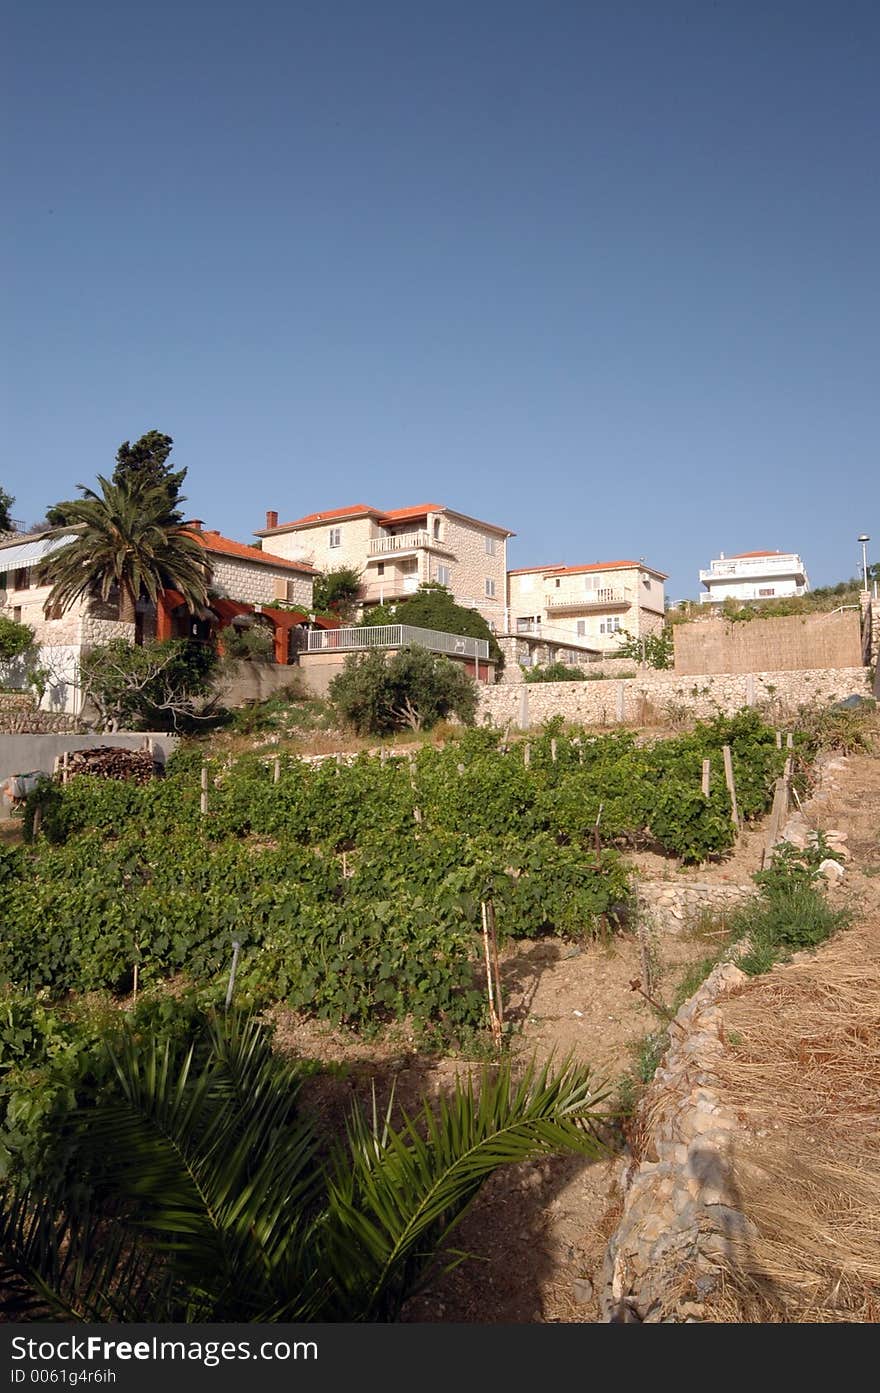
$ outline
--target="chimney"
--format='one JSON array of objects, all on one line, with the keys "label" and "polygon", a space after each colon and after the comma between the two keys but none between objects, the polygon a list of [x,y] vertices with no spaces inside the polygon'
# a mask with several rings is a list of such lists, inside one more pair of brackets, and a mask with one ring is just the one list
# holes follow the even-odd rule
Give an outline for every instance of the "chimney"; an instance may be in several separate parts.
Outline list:
[{"label": "chimney", "polygon": [[200,519],[195,518],[187,520],[184,524],[185,527],[195,531],[201,532],[203,530],[204,522]]},{"label": "chimney", "polygon": [[278,524],[278,515],[277,511],[266,510],[266,530],[277,528]]}]

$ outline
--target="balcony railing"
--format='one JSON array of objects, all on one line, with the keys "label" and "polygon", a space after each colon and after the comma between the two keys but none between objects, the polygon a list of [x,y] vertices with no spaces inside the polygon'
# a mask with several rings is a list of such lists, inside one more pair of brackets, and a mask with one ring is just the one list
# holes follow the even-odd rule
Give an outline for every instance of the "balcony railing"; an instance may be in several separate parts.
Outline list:
[{"label": "balcony railing", "polygon": [[700,580],[710,582],[717,579],[751,579],[757,576],[804,575],[803,565],[795,554],[787,555],[713,562],[709,569],[700,570],[699,575]]},{"label": "balcony railing", "polygon": [[395,649],[411,645],[417,645],[438,653],[487,660],[489,655],[488,640],[452,634],[406,625],[384,625],[369,627],[353,627],[308,631],[308,652],[367,651],[373,649]]},{"label": "balcony railing", "polygon": [[362,584],[359,591],[359,598],[363,601],[389,601],[404,595],[414,594],[418,589],[421,580],[417,574],[397,575],[392,573],[380,579]]},{"label": "balcony railing", "polygon": [[597,612],[603,610],[628,608],[631,604],[633,592],[629,588],[621,589],[607,587],[583,592],[580,596],[564,592],[557,594],[551,593],[546,600],[545,607],[548,613],[578,613]]},{"label": "balcony railing", "polygon": [[449,550],[440,539],[427,530],[422,529],[410,532],[387,535],[371,539],[369,543],[369,556],[379,556],[425,548],[444,551]]}]

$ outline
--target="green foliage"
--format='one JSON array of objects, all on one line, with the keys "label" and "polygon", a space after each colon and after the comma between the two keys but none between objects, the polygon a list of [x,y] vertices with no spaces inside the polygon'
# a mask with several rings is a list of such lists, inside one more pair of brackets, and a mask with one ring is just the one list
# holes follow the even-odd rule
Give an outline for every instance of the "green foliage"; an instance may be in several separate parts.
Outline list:
[{"label": "green foliage", "polygon": [[799,710],[798,723],[802,736],[801,754],[809,763],[823,752],[832,750],[847,754],[862,752],[870,752],[872,748],[871,735],[877,703],[867,699],[859,708],[848,709],[836,705],[823,709],[804,707]]},{"label": "green foliage", "polygon": [[274,640],[272,632],[261,624],[238,626],[231,624],[220,630],[218,638],[225,655],[231,658],[253,661],[263,661],[271,659],[274,653]]},{"label": "green foliage", "polygon": [[775,962],[784,961],[795,951],[816,947],[849,921],[849,911],[831,908],[821,888],[820,862],[834,855],[821,835],[815,845],[803,851],[785,843],[776,848],[769,867],[753,877],[761,890],[760,899],[738,912],[732,927],[733,938],[748,936],[749,947],[739,960],[739,967],[753,975],[768,970]]},{"label": "green foliage", "polygon": [[7,532],[12,530],[12,525],[11,510],[15,502],[15,497],[8,493],[0,484],[0,532]]},{"label": "green foliage", "polygon": [[501,1166],[564,1151],[595,1157],[601,1150],[593,1135],[598,1100],[584,1066],[532,1067],[514,1084],[507,1062],[483,1077],[479,1089],[458,1082],[451,1096],[392,1126],[390,1105],[385,1117],[353,1110],[345,1139],[322,1161],[318,1135],[298,1104],[303,1069],[273,1054],[264,1027],[233,1018],[207,1022],[183,1055],[168,1038],[144,1039],[136,1024],[123,1029],[105,1052],[113,1077],[62,1120],[70,1163],[7,1189],[0,1214],[0,1268],[4,1318],[177,1321],[389,1321],[440,1264],[453,1265],[463,1257],[449,1250],[450,1235],[484,1183]]},{"label": "green foliage", "polygon": [[361,586],[362,575],[355,567],[339,567],[316,577],[314,581],[313,604],[315,612],[325,614],[334,614],[347,621],[353,618]]},{"label": "green foliage", "polygon": [[503,655],[495,637],[486,620],[477,611],[458,604],[447,587],[435,582],[428,582],[421,585],[415,595],[395,603],[371,607],[365,611],[362,621],[363,626],[402,624],[488,640],[489,654],[500,673],[504,664]]},{"label": "green foliage", "polygon": [[99,713],[105,727],[120,726],[131,729],[188,729],[202,717],[212,720],[217,705],[208,701],[218,657],[212,645],[191,640],[175,639],[135,646],[120,638],[90,649],[81,659],[80,683]]},{"label": "green foliage", "polygon": [[173,471],[167,462],[173,446],[173,437],[152,429],[132,444],[126,440],[118,448],[112,482],[117,485],[133,484],[138,490],[157,489],[166,493],[171,518],[178,523],[184,519],[177,505],[184,500],[180,496],[180,491],[187,472],[186,468],[178,471]]},{"label": "green foliage", "polygon": [[191,533],[182,528],[166,486],[152,484],[135,473],[113,482],[99,475],[100,493],[79,484],[83,499],[64,505],[65,525],[78,528],[73,540],[51,553],[41,565],[41,580],[53,587],[44,607],[47,614],[57,605],[66,610],[82,597],[98,595],[106,602],[115,588],[119,593],[121,618],[134,622],[136,601],[144,596],[155,604],[162,589],[176,589],[193,612],[206,604],[208,571],[203,548]]},{"label": "green foliage", "polygon": [[581,668],[567,666],[560,662],[555,662],[542,667],[537,665],[524,671],[524,681],[531,683],[568,681],[581,681],[585,680],[586,675]]},{"label": "green foliage", "polygon": [[26,654],[32,648],[34,641],[34,631],[31,626],[17,622],[0,613],[0,663],[6,663]]},{"label": "green foliage", "polygon": [[331,683],[329,693],[342,721],[360,734],[385,734],[406,727],[416,731],[426,729],[452,714],[469,725],[475,719],[477,696],[474,682],[460,665],[415,645],[388,656],[378,649],[365,654],[353,654],[346,661],[344,670]]},{"label": "green foliage", "polygon": [[625,630],[620,631],[625,635],[625,640],[615,652],[615,657],[632,658],[657,670],[668,670],[674,666],[674,642],[672,630],[666,626],[659,634],[650,634],[640,638],[633,635]]}]

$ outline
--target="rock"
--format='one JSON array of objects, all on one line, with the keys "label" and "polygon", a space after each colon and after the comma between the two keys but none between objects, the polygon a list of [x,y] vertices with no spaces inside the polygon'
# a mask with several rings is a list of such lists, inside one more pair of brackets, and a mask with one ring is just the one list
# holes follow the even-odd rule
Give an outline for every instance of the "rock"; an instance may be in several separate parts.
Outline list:
[{"label": "rock", "polygon": [[588,1279],[576,1279],[572,1284],[572,1292],[575,1302],[581,1305],[586,1305],[592,1302],[594,1298],[594,1290],[593,1283]]},{"label": "rock", "polygon": [[843,877],[845,873],[843,866],[837,860],[827,859],[820,864],[819,870],[829,883],[839,882]]}]

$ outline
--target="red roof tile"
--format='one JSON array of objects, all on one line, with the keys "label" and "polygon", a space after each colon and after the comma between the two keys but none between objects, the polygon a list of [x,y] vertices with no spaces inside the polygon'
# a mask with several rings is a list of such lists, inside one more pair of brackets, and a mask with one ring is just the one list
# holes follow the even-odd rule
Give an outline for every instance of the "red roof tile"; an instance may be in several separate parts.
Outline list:
[{"label": "red roof tile", "polygon": [[399,521],[411,517],[425,516],[428,512],[440,512],[445,511],[445,506],[432,503],[427,504],[387,511],[381,515],[383,520],[388,519]]},{"label": "red roof tile", "polygon": [[345,507],[317,512],[307,515],[291,522],[281,523],[276,528],[264,529],[270,532],[284,529],[310,525],[318,522],[363,515],[370,515],[381,516],[381,511],[365,504],[361,503]]},{"label": "red roof tile", "polygon": [[513,575],[534,572],[541,572],[555,575],[600,572],[617,569],[643,569],[667,579],[666,573],[661,572],[644,562],[629,560],[617,560],[608,562],[587,564],[575,566],[557,566],[525,568],[508,573]]},{"label": "red roof tile", "polygon": [[783,555],[778,551],[764,551],[761,550],[735,554],[726,559],[743,559],[774,556]]},{"label": "red roof tile", "polygon": [[190,529],[190,533],[206,550],[213,554],[218,554],[308,574],[318,574],[316,569],[308,564],[279,557],[255,547],[224,537],[216,531]]}]

